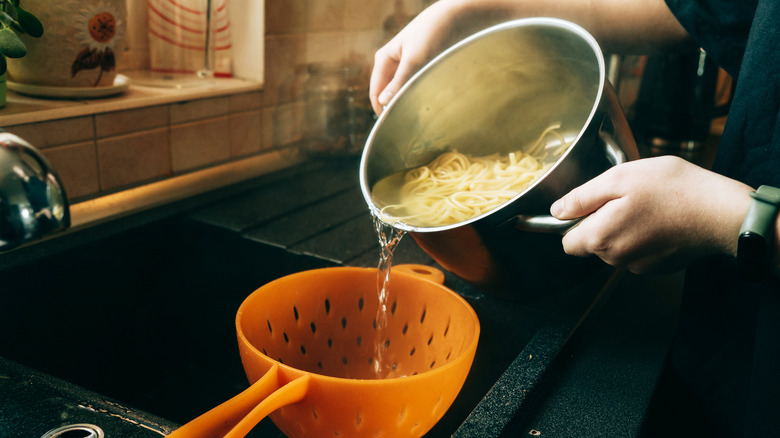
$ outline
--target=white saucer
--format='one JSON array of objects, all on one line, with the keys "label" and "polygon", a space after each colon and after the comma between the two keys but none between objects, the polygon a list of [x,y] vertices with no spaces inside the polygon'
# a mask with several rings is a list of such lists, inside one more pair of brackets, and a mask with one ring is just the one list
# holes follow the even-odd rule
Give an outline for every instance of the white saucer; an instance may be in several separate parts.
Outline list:
[{"label": "white saucer", "polygon": [[11,81],[7,81],[7,88],[21,94],[38,97],[59,98],[98,98],[111,96],[119,94],[125,91],[130,86],[130,81],[128,77],[117,73],[113,85],[105,87],[70,87],[44,86],[18,83]]}]

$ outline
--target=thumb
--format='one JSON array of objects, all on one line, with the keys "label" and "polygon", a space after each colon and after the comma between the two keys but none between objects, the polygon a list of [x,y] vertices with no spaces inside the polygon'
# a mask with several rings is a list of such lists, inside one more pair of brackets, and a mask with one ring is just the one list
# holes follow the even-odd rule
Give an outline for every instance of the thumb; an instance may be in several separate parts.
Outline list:
[{"label": "thumb", "polygon": [[574,189],[564,196],[553,203],[550,209],[550,213],[555,217],[562,220],[578,218],[586,216],[594,212],[603,206],[608,202],[620,196],[620,195],[610,188],[611,184],[603,184],[606,180],[602,175]]},{"label": "thumb", "polygon": [[584,216],[588,214],[588,212],[583,212],[584,209],[582,205],[575,189],[553,203],[550,208],[550,212],[555,218],[563,220],[572,219]]}]

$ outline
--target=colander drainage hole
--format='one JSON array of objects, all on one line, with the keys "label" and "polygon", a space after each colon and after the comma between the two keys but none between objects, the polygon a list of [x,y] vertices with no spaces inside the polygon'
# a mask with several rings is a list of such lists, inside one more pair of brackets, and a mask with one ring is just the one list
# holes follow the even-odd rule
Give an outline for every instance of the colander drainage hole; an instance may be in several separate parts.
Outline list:
[{"label": "colander drainage hole", "polygon": [[41,438],[104,438],[105,436],[103,430],[98,426],[91,424],[81,423],[83,424],[76,424],[68,425],[53,429],[45,433]]}]

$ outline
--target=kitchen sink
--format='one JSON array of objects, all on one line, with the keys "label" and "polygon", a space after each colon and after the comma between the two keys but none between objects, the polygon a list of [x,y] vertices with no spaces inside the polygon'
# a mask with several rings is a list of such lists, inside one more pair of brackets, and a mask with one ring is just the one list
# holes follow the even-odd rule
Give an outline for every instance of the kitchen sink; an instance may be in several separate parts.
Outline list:
[{"label": "kitchen sink", "polygon": [[241,391],[247,384],[237,351],[234,324],[235,313],[242,300],[257,287],[273,279],[299,270],[325,266],[327,262],[310,257],[292,255],[280,249],[232,238],[224,232],[176,218],[151,225],[58,254],[0,274],[0,332],[7,334],[0,338],[0,356],[15,361],[176,422],[185,422]]},{"label": "kitchen sink", "polygon": [[[122,221],[130,226],[78,231],[63,248],[12,263],[0,271],[0,358],[122,404],[174,425],[185,423],[248,387],[238,353],[234,322],[236,310],[247,295],[269,281],[301,270],[340,265],[375,266],[379,251],[370,218],[357,188],[356,165],[337,166],[331,164],[284,172],[258,186],[195,208],[188,208],[144,222],[128,218]],[[452,407],[427,436],[496,436],[525,404],[581,320],[602,295],[613,271],[601,269],[548,308],[488,297],[447,273],[445,284],[465,297],[477,312],[482,328],[480,343],[469,377]],[[396,263],[436,264],[407,238],[396,253]],[[249,436],[282,436],[267,418]],[[0,390],[0,432],[9,409],[26,410],[21,403],[5,403]],[[14,413],[14,418],[28,417],[32,425],[40,422],[35,411]]]}]

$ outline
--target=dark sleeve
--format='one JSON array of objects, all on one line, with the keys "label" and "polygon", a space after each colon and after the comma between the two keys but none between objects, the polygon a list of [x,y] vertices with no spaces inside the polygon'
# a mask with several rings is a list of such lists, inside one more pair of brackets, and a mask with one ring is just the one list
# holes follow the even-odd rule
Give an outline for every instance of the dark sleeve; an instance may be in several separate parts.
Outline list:
[{"label": "dark sleeve", "polygon": [[737,77],[741,65],[758,0],[665,0],[668,6],[681,24],[696,42],[701,47],[725,70],[733,77]]}]

